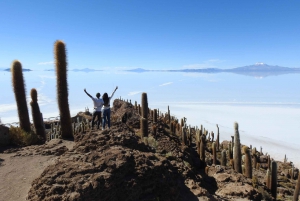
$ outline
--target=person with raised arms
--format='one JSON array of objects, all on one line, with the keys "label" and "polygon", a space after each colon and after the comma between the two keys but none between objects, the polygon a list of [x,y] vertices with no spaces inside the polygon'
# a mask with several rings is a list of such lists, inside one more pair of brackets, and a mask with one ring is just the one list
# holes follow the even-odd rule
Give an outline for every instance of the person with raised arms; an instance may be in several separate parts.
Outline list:
[{"label": "person with raised arms", "polygon": [[112,98],[115,92],[118,88],[118,85],[113,92],[109,98],[107,93],[104,93],[102,97],[104,103],[102,107],[103,119],[102,124],[102,128],[104,131],[106,123],[106,121],[109,129],[110,129],[110,112],[111,114],[110,105],[110,101]]}]

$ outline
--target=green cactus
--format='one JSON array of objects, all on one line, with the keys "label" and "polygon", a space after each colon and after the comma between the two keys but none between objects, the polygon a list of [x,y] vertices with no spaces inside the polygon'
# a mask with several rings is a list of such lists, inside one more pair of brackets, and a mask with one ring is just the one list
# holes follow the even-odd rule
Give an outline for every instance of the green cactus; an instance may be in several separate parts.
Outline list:
[{"label": "green cactus", "polygon": [[300,188],[300,172],[298,175],[298,179],[296,184],[294,193],[293,197],[293,201],[298,201]]},{"label": "green cactus", "polygon": [[250,151],[248,147],[244,146],[245,147],[247,148],[244,148],[245,158],[245,176],[249,178],[252,178],[252,165]]},{"label": "green cactus", "polygon": [[32,114],[33,122],[35,129],[37,135],[39,135],[45,139],[46,137],[45,129],[44,126],[43,121],[41,117],[40,109],[37,100],[38,102],[37,94],[37,90],[34,88],[32,88],[30,93],[32,101],[30,102]]},{"label": "green cactus", "polygon": [[240,140],[239,132],[238,128],[238,124],[236,121],[234,124],[235,133],[234,138],[234,151],[233,155],[234,159],[234,168],[237,172],[242,173],[241,155]]},{"label": "green cactus", "polygon": [[25,131],[29,133],[31,130],[30,122],[27,104],[26,98],[25,83],[23,77],[22,66],[20,62],[16,60],[12,63],[11,71],[12,75],[12,84],[18,111],[19,121],[20,128]]},{"label": "green cactus", "polygon": [[277,163],[274,161],[272,161],[271,166],[271,193],[274,199],[276,200],[277,196]]},{"label": "green cactus", "polygon": [[71,118],[70,114],[68,98],[68,94],[67,75],[67,65],[66,50],[64,42],[57,40],[55,43],[54,47],[55,63],[56,68],[57,90],[57,96],[58,104],[60,115],[62,138],[69,138],[73,137],[72,126]]}]

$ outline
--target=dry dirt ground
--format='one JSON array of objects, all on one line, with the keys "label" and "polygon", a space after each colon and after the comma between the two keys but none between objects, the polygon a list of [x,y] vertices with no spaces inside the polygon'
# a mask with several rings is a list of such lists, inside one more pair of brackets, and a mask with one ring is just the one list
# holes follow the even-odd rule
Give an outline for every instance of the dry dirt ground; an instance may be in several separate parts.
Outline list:
[{"label": "dry dirt ground", "polygon": [[54,152],[53,146],[56,150],[57,148],[66,146],[69,149],[73,148],[74,142],[69,141],[57,140],[53,140],[42,148],[48,147],[44,149],[49,151],[48,153],[44,152],[45,153],[41,152],[41,148],[34,146],[30,148],[25,148],[14,150],[10,149],[5,151],[5,153],[0,153],[0,201],[22,201],[26,200],[27,195],[32,183],[34,179],[38,178],[47,166],[54,164],[58,156],[51,152],[51,150]]}]

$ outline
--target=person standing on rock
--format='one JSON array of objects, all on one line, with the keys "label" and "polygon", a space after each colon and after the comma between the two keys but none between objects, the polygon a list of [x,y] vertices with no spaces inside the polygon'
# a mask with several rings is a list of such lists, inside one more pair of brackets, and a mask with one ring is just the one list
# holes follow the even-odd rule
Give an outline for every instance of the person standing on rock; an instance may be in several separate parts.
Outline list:
[{"label": "person standing on rock", "polygon": [[94,104],[94,108],[92,120],[92,129],[93,129],[95,121],[96,115],[97,117],[97,129],[101,128],[100,127],[101,114],[101,110],[103,105],[104,104],[103,99],[100,98],[101,93],[100,95],[99,91],[96,95],[97,98],[92,97],[86,90],[85,88],[84,91],[91,99],[92,99]]},{"label": "person standing on rock", "polygon": [[106,121],[109,129],[110,129],[110,112],[111,114],[110,105],[110,101],[113,96],[115,92],[118,88],[118,86],[117,86],[110,97],[109,98],[107,93],[104,93],[102,97],[102,98],[104,102],[102,109],[103,116],[102,127],[103,131],[105,129]]}]

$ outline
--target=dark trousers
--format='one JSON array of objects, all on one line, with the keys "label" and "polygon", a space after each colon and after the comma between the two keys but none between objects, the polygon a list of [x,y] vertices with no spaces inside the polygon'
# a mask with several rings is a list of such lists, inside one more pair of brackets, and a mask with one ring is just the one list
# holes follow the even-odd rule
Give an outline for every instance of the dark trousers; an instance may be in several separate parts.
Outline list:
[{"label": "dark trousers", "polygon": [[101,118],[101,111],[95,111],[93,112],[92,125],[92,129],[94,127],[95,121],[96,115],[97,117],[97,127],[99,130]]}]

